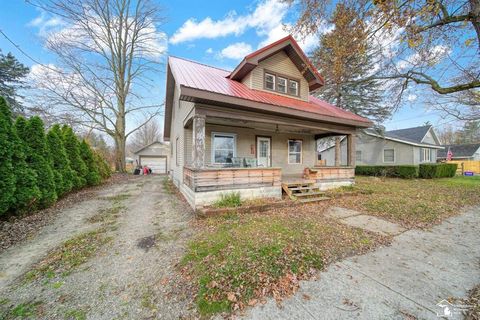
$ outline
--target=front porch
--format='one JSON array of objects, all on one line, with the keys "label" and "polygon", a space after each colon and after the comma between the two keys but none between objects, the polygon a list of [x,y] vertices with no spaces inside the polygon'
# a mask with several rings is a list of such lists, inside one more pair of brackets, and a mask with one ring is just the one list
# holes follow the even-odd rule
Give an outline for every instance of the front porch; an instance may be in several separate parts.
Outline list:
[{"label": "front porch", "polygon": [[[243,199],[262,198],[282,198],[282,184],[294,182],[307,182],[318,190],[325,190],[354,183],[355,128],[331,124],[292,119],[276,116],[237,110],[233,112],[223,109],[221,112],[214,107],[206,108],[196,105],[184,122],[184,160],[181,189],[190,203],[195,208],[211,204],[217,200],[221,194],[232,191],[239,192]],[[322,162],[318,161],[317,140],[325,136],[346,135],[348,142],[348,166],[340,166],[340,147],[337,154],[338,161],[336,166],[324,166]]]}]

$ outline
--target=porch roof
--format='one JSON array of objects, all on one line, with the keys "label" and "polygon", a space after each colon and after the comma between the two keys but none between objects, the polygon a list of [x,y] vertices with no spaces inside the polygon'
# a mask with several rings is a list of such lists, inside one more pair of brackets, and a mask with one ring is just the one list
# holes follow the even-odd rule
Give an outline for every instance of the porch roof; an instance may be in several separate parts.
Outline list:
[{"label": "porch roof", "polygon": [[[299,116],[306,118],[315,119],[333,123],[344,124],[364,128],[372,126],[372,121],[347,111],[334,106],[313,96],[309,96],[309,101],[305,101],[297,99],[274,94],[267,92],[251,89],[242,83],[228,78],[231,72],[226,70],[202,64],[197,62],[175,57],[169,57],[168,64],[168,71],[171,72],[172,78],[166,80],[174,81],[176,86],[180,88],[183,100],[196,94],[205,97],[206,94],[210,94],[209,99],[220,102],[224,98],[240,103],[246,106],[250,104],[260,104],[266,107],[270,106],[274,106],[274,112],[286,116]],[[167,91],[169,86],[167,82]]]}]

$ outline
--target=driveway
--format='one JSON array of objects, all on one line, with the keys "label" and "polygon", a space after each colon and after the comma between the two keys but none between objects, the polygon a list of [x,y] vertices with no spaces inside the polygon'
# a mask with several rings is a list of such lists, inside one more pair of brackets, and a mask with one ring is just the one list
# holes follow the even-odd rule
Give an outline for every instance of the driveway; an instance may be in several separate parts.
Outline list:
[{"label": "driveway", "polygon": [[[247,312],[246,319],[400,319],[439,319],[436,315],[444,310],[436,305],[445,298],[464,298],[468,296],[467,291],[480,282],[480,208],[475,208],[461,215],[449,219],[428,231],[410,230],[396,236],[391,246],[381,248],[365,255],[349,258],[334,264],[319,274],[319,279],[315,281],[306,281],[301,283],[299,292],[283,302],[280,309],[273,300],[262,306],[255,307]],[[448,319],[462,319],[461,315],[457,314]]]},{"label": "driveway", "polygon": [[[12,310],[16,307],[25,314],[34,305],[33,318],[52,319],[144,319],[149,318],[176,319],[189,316],[192,311],[189,305],[192,297],[173,294],[178,288],[175,265],[183,254],[184,246],[193,233],[188,222],[194,218],[191,209],[175,195],[164,188],[164,176],[152,176],[141,176],[113,186],[107,186],[89,199],[61,211],[54,222],[42,230],[33,238],[8,249],[0,254],[0,266],[2,271],[0,279],[0,297],[8,297],[0,302],[0,307],[11,311],[7,318],[12,317]],[[25,283],[23,275],[33,267],[36,262],[44,258],[50,250],[79,234],[99,227],[98,223],[91,219],[96,215],[122,208],[115,217],[115,221],[109,222],[108,236],[112,240],[101,246],[96,254],[69,274],[50,279],[48,274],[44,278]]]}]

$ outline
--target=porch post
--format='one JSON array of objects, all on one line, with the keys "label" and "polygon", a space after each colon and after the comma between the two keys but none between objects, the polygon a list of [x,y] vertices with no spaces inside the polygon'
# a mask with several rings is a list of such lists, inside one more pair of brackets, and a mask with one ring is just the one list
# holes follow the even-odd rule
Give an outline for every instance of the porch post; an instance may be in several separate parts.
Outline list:
[{"label": "porch post", "polygon": [[193,117],[192,128],[192,164],[193,168],[203,168],[205,165],[205,117],[203,116],[196,115]]},{"label": "porch post", "polygon": [[341,163],[340,150],[340,144],[341,140],[340,137],[336,136],[335,139],[335,166],[339,167]]},{"label": "porch post", "polygon": [[354,134],[350,134],[348,135],[347,136],[347,146],[348,150],[347,153],[347,165],[351,167],[355,167],[356,163],[355,164],[356,158],[356,151],[355,140],[355,136]]}]

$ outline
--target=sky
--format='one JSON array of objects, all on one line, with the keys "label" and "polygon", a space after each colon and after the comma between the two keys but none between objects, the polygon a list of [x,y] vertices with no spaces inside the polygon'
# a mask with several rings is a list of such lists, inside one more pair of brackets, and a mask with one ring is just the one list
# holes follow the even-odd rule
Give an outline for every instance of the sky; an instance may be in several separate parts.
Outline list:
[{"label": "sky", "polygon": [[[287,34],[282,26],[292,24],[295,18],[292,12],[288,10],[287,6],[274,0],[240,1],[205,1],[177,0],[175,1],[159,1],[165,17],[163,25],[156,26],[158,30],[165,34],[165,46],[168,54],[231,70],[249,53],[282,37]],[[19,48],[13,45],[0,35],[0,48],[4,53],[12,52],[21,63],[33,68],[38,64],[55,64],[55,57],[42,46],[41,36],[51,29],[61,25],[61,21],[54,17],[49,16],[21,0],[1,0],[2,6],[0,13],[0,28]],[[409,94],[409,102],[384,123],[386,129],[390,130],[422,125],[428,121],[435,126],[442,127],[446,124],[456,124],[441,116],[438,112],[426,110],[416,99],[419,93],[414,92]],[[160,104],[164,99],[165,89],[165,72],[159,72],[154,77],[155,87],[150,93],[149,101]],[[315,47],[316,41],[314,35],[299,42],[306,54]],[[326,25],[322,30],[329,30]]]}]

